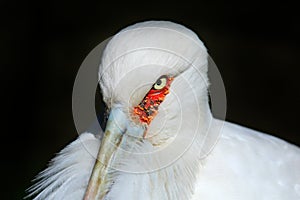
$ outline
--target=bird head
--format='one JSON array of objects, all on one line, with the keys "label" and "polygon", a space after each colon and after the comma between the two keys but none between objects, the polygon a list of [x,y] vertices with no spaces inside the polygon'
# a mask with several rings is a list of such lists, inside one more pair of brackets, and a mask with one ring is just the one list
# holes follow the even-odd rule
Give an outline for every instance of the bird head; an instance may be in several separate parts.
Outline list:
[{"label": "bird head", "polygon": [[211,118],[210,110],[208,105],[207,50],[195,33],[183,26],[171,22],[161,21],[149,21],[130,26],[117,33],[108,43],[103,53],[99,70],[99,81],[104,101],[108,107],[109,115],[96,162],[85,195],[85,199],[104,199],[114,185],[118,173],[122,172],[141,173],[146,173],[170,166],[175,162],[195,143],[201,143],[205,136],[205,131]]}]

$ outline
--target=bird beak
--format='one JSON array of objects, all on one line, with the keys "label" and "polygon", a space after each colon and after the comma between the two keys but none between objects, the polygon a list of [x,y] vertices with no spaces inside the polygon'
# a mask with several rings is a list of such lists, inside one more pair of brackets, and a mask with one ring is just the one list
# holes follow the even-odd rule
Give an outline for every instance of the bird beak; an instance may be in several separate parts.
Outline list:
[{"label": "bird beak", "polygon": [[113,183],[112,184],[111,178],[109,181],[109,171],[113,169],[112,166],[118,149],[122,146],[124,134],[130,130],[131,133],[134,132],[134,134],[143,135],[144,131],[144,127],[138,126],[132,127],[132,123],[128,116],[124,113],[120,107],[116,107],[111,110],[107,123],[104,134],[102,139],[101,144],[90,179],[85,193],[84,200],[102,200],[106,195],[109,191]]}]

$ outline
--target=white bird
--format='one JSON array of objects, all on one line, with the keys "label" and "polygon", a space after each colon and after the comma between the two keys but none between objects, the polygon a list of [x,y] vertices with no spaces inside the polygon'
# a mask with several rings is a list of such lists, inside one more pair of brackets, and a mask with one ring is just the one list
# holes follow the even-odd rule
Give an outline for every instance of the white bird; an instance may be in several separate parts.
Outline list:
[{"label": "white bird", "polygon": [[213,118],[208,103],[208,93],[207,60],[208,54],[206,48],[195,33],[181,25],[164,21],[150,21],[132,25],[121,31],[110,40],[103,53],[99,70],[99,78],[104,100],[110,112],[107,125],[104,134],[95,135],[87,132],[80,135],[76,140],[66,147],[53,159],[48,168],[38,176],[39,182],[30,189],[33,199],[62,199],[66,200],[87,199],[107,199],[115,200],[126,199],[137,200],[141,199],[150,200],[158,199],[175,200],[255,200],[300,200],[300,149],[296,146],[266,134],[237,125]]}]

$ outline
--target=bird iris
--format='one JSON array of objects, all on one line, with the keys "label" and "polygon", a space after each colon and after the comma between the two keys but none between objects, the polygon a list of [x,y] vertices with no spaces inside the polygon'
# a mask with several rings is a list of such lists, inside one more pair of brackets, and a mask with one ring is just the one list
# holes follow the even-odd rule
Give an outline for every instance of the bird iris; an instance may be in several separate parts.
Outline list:
[{"label": "bird iris", "polygon": [[167,79],[168,77],[164,75],[165,76],[160,77],[153,86],[153,89],[159,90],[164,88],[165,87],[167,83]]}]

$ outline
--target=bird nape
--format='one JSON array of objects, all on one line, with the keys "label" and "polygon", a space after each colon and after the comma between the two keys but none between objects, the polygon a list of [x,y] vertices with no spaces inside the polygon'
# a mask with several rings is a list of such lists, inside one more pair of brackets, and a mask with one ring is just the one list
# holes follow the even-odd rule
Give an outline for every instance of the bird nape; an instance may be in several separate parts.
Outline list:
[{"label": "bird nape", "polygon": [[84,132],[73,142],[62,150],[51,162],[48,168],[38,175],[36,184],[31,187],[29,197],[36,199],[77,199],[96,200],[109,199],[113,200],[126,199],[136,200],[140,199],[193,200],[203,199],[207,200],[260,199],[279,199],[296,200],[300,199],[300,149],[294,145],[266,134],[213,118],[208,103],[208,54],[204,45],[194,32],[181,25],[165,21],[148,21],[130,26],[122,30],[109,41],[102,55],[99,70],[99,81],[104,101],[110,112],[105,131],[98,134]]}]

